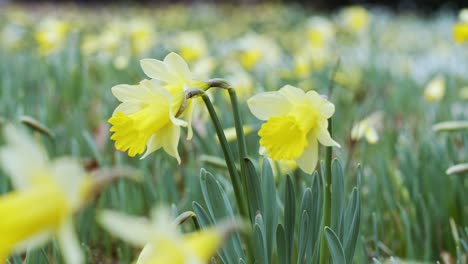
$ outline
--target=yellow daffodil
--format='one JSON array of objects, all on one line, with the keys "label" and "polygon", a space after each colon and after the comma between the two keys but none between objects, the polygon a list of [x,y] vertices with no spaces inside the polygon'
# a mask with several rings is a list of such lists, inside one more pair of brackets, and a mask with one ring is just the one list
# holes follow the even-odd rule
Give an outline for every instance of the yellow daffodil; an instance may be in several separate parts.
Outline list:
[{"label": "yellow daffodil", "polygon": [[424,97],[426,101],[431,102],[437,102],[441,100],[444,96],[446,87],[445,82],[445,80],[442,75],[438,75],[428,83],[424,91]]},{"label": "yellow daffodil", "polygon": [[7,145],[0,149],[0,162],[3,169],[10,177],[16,190],[0,196],[0,262],[3,262],[8,255],[14,252],[19,252],[39,246],[53,237],[57,239],[66,263],[82,263],[83,259],[78,241],[74,231],[72,215],[85,204],[91,180],[85,173],[78,162],[70,158],[63,158],[51,161],[40,147],[24,132],[8,124],[5,128],[5,137]]},{"label": "yellow daffodil", "polygon": [[365,138],[368,143],[373,144],[377,143],[379,139],[377,128],[377,127],[381,125],[382,113],[380,112],[376,112],[362,120],[353,126],[351,132],[351,139],[356,140],[358,140],[362,138]]},{"label": "yellow daffodil", "polygon": [[134,217],[111,211],[105,211],[100,214],[99,221],[103,227],[112,234],[137,247],[144,247],[136,263],[139,264],[161,264],[170,263],[174,264],[195,263],[207,263],[221,245],[224,239],[224,234],[215,228],[211,228],[188,234],[183,234],[178,231],[176,224],[171,220],[168,210],[159,209],[153,213],[152,221],[144,218]]},{"label": "yellow daffodil", "polygon": [[468,41],[468,22],[459,22],[461,23],[456,23],[453,27],[453,37],[455,42],[458,43],[462,43]]},{"label": "yellow daffodil", "polygon": [[53,52],[57,50],[63,46],[70,28],[70,26],[67,22],[56,19],[47,19],[41,22],[38,27],[35,34],[35,38],[38,44],[39,49],[39,53],[43,55],[48,55]]},{"label": "yellow daffodil", "polygon": [[137,55],[144,54],[148,52],[154,45],[155,41],[155,33],[152,25],[149,20],[145,20],[140,18],[140,19],[131,20],[128,26],[128,33],[130,38],[132,51]]},{"label": "yellow daffodil", "polygon": [[153,80],[143,80],[137,85],[117,85],[112,88],[112,93],[121,103],[115,110],[109,122],[112,126],[110,131],[114,133],[111,138],[115,143],[116,150],[128,151],[128,155],[132,157],[145,151],[143,158],[162,147],[167,153],[177,159],[180,164],[180,159],[177,149],[180,133],[180,126],[189,126],[188,139],[192,138],[191,119],[194,103],[189,101],[181,118],[175,116],[181,107],[184,97],[185,89],[192,87],[206,88],[206,82],[194,81],[191,73],[185,61],[175,53],[169,53],[163,61],[153,59],[142,59],[141,64],[143,71]]},{"label": "yellow daffodil", "polygon": [[309,43],[313,48],[317,48],[322,49],[328,47],[333,40],[335,35],[335,30],[333,24],[325,18],[321,17],[314,17],[309,19],[307,27],[307,36]]},{"label": "yellow daffodil", "polygon": [[275,42],[271,39],[265,36],[250,33],[240,39],[239,44],[240,53],[239,54],[239,60],[242,65],[248,70],[252,69],[261,62],[265,63],[268,66],[272,66],[276,65],[279,61],[280,57],[280,52],[279,48]]},{"label": "yellow daffodil", "polygon": [[369,12],[364,7],[360,6],[349,6],[340,11],[341,26],[347,30],[352,33],[359,33],[365,30],[368,26],[370,18]]},{"label": "yellow daffodil", "polygon": [[316,91],[309,91],[306,93],[301,89],[288,85],[275,92],[266,92],[255,95],[247,101],[250,110],[258,119],[267,121],[261,127],[258,133],[260,137],[261,152],[276,161],[286,161],[295,160],[298,166],[304,171],[308,173],[312,173],[318,160],[318,142],[326,146],[335,146],[339,147],[340,145],[332,139],[327,129],[328,125],[327,119],[333,115],[335,108],[333,104],[322,97]]},{"label": "yellow daffodil", "polygon": [[201,32],[192,31],[194,32],[183,32],[176,36],[174,42],[174,46],[178,47],[181,57],[185,59],[186,61],[191,62],[200,59],[206,55],[208,50],[207,45],[205,38]]}]

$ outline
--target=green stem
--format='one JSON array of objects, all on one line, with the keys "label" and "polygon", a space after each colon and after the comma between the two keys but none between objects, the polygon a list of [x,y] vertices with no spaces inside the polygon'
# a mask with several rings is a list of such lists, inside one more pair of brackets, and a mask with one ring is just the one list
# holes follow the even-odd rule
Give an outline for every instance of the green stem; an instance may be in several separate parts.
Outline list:
[{"label": "green stem", "polygon": [[[247,173],[244,158],[247,158],[247,153],[246,148],[245,137],[242,123],[240,115],[240,111],[236,93],[234,88],[228,88],[231,104],[233,111],[237,140],[238,149],[239,153],[239,162],[241,169],[240,176],[241,174],[241,181],[243,188],[244,193],[247,194]],[[253,246],[251,237],[250,236],[245,239],[247,245],[246,246],[247,259],[253,261]],[[244,207],[248,209],[250,206],[250,201],[248,198],[244,200]],[[255,219],[255,216],[249,216],[251,219]],[[252,228],[254,223],[251,220]],[[248,210],[249,214],[250,215],[250,210]],[[247,195],[243,197],[248,197]]]},{"label": "green stem", "polygon": [[[329,252],[326,240],[325,233],[325,227],[329,227],[331,222],[331,179],[332,175],[331,174],[332,150],[332,146],[326,147],[325,171],[325,195],[324,199],[323,208],[322,235],[321,243],[320,247],[320,264],[329,264]],[[328,121],[328,128],[331,138],[332,136],[332,121],[331,117]]]},{"label": "green stem", "polygon": [[[247,153],[246,148],[245,137],[241,120],[239,106],[236,93],[233,88],[229,88],[228,90],[233,111],[238,147],[239,155],[239,162],[241,169],[241,183],[244,188],[244,193],[247,193],[246,186],[246,170],[245,165],[244,158],[247,158]],[[247,202],[244,202],[244,206],[249,209],[249,201],[247,198]],[[253,219],[252,217],[249,219]],[[249,212],[250,215],[250,209]]]},{"label": "green stem", "polygon": [[247,211],[244,204],[243,199],[243,195],[242,188],[237,170],[235,164],[232,152],[229,146],[222,128],[221,124],[219,120],[212,104],[208,96],[204,92],[199,94],[202,98],[207,108],[215,128],[227,165],[229,174],[232,182],[236,199],[240,213],[242,217],[247,217]]}]

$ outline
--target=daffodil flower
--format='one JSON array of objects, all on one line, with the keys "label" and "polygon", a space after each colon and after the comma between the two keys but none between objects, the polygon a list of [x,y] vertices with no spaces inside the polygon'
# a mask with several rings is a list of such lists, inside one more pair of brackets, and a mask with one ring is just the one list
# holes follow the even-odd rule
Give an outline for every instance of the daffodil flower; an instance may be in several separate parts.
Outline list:
[{"label": "daffodil flower", "polygon": [[318,160],[318,142],[326,146],[335,146],[340,147],[340,145],[332,139],[327,129],[328,125],[327,119],[331,117],[335,110],[334,105],[322,97],[316,91],[309,91],[306,93],[301,89],[288,85],[275,92],[266,92],[255,95],[247,101],[250,110],[258,119],[267,121],[261,127],[258,133],[260,137],[261,153],[271,158],[276,161],[289,161],[294,160],[301,169],[307,173],[312,173]]},{"label": "daffodil flower", "polygon": [[72,215],[85,204],[91,181],[78,162],[70,158],[63,158],[51,161],[40,147],[24,132],[8,124],[5,128],[5,137],[7,145],[0,149],[0,161],[2,169],[9,175],[16,190],[0,196],[0,262],[4,261],[12,252],[21,252],[39,246],[54,237],[57,239],[60,248],[65,259],[66,263],[82,263],[83,259],[78,240],[74,231]]},{"label": "daffodil flower", "polygon": [[39,53],[43,55],[48,55],[62,47],[66,40],[67,35],[69,31],[70,26],[67,22],[54,19],[46,19],[40,23],[37,30],[35,34],[35,38],[37,42],[39,49]]},{"label": "daffodil flower", "polygon": [[377,128],[381,123],[382,117],[382,112],[376,112],[365,118],[359,122],[354,125],[351,130],[351,140],[358,140],[364,137],[368,143],[373,144],[377,143],[379,139]]},{"label": "daffodil flower", "polygon": [[429,82],[426,87],[424,91],[424,99],[429,102],[437,102],[441,100],[444,97],[446,88],[445,81],[445,80],[442,75],[438,75]]},{"label": "daffodil flower", "polygon": [[152,221],[145,218],[128,216],[121,213],[110,211],[101,212],[98,220],[104,228],[112,234],[137,247],[144,247],[137,260],[136,264],[159,264],[170,263],[175,264],[194,263],[207,263],[221,245],[224,239],[224,234],[215,228],[205,229],[201,231],[188,234],[183,234],[178,231],[175,223],[171,220],[169,212],[164,209],[160,209],[153,212]]},{"label": "daffodil flower", "polygon": [[130,157],[144,153],[143,158],[162,147],[167,153],[175,158],[180,164],[180,157],[177,150],[178,142],[180,138],[180,126],[188,127],[188,139],[192,138],[191,120],[194,102],[190,100],[180,118],[176,116],[183,102],[185,89],[193,87],[207,88],[206,83],[195,81],[185,61],[178,54],[171,53],[162,61],[151,59],[142,59],[141,65],[144,72],[152,80],[143,80],[137,85],[117,85],[112,88],[112,93],[121,103],[115,110],[109,122],[112,126],[110,131],[114,133],[111,138],[115,143],[116,150],[127,151]]}]

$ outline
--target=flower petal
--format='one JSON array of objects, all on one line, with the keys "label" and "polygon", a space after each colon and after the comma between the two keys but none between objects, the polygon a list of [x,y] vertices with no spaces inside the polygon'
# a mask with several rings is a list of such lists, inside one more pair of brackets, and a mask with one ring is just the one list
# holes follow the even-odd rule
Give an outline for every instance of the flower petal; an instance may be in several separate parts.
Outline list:
[{"label": "flower petal", "polygon": [[97,219],[101,226],[113,235],[135,246],[142,247],[151,241],[152,231],[151,223],[145,218],[135,217],[118,212],[107,210],[100,212]]},{"label": "flower petal", "polygon": [[164,62],[154,59],[142,59],[140,62],[141,67],[146,75],[151,78],[159,80],[167,83],[176,82],[177,82],[177,78],[173,74],[169,72],[169,70]]},{"label": "flower petal", "polygon": [[332,139],[328,131],[324,129],[319,129],[317,134],[317,138],[320,143],[325,146],[332,146],[341,147],[339,143]]},{"label": "flower petal", "polygon": [[184,81],[192,79],[192,74],[187,64],[183,58],[176,53],[172,52],[165,57],[164,62],[165,63],[168,70],[170,71],[180,79],[179,81]]},{"label": "flower petal", "polygon": [[309,143],[308,145],[301,156],[295,160],[298,166],[305,172],[309,174],[311,174],[314,170],[318,161],[318,143],[316,139],[312,136],[309,136]]},{"label": "flower petal", "polygon": [[147,148],[145,153],[140,159],[145,159],[148,155],[162,147],[163,147],[166,152],[167,153],[177,159],[179,165],[181,161],[177,149],[180,138],[180,127],[172,124],[169,124],[162,128],[150,138],[147,144]]},{"label": "flower petal", "polygon": [[26,132],[11,125],[5,125],[4,132],[6,143],[8,144],[0,149],[0,161],[2,169],[9,175],[15,188],[20,190],[28,187],[32,184],[34,175],[46,175],[49,173],[48,162],[48,157],[44,150],[39,147]]},{"label": "flower petal", "polygon": [[54,178],[61,188],[61,189],[67,197],[69,202],[74,210],[79,209],[83,204],[85,202],[82,198],[79,186],[83,186],[82,185],[85,179],[85,172],[82,167],[77,161],[66,157],[55,160],[52,165],[52,175],[49,175]]},{"label": "flower petal", "polygon": [[290,85],[286,85],[282,87],[278,92],[283,95],[292,103],[298,103],[304,101],[305,97],[305,92],[301,89]]},{"label": "flower petal", "polygon": [[144,264],[149,263],[152,258],[153,256],[154,258],[155,249],[153,245],[151,244],[147,244],[140,253],[136,262],[136,264]]},{"label": "flower petal", "polygon": [[180,126],[168,125],[168,126],[161,130],[160,135],[165,139],[163,142],[163,147],[166,152],[167,153],[177,159],[177,160],[180,165],[181,161],[181,160],[177,149],[180,138]]},{"label": "flower petal", "polygon": [[84,258],[82,254],[79,242],[75,232],[73,224],[72,219],[67,219],[59,228],[57,237],[60,248],[64,259],[65,259],[65,263],[76,264],[83,263]]},{"label": "flower petal", "polygon": [[112,93],[119,101],[124,102],[136,102],[143,101],[148,97],[148,93],[143,89],[141,89],[140,85],[134,85],[120,84],[111,88]]},{"label": "flower petal", "polygon": [[[45,230],[27,239],[20,242],[15,245],[13,251],[17,253],[20,253],[40,247],[47,243],[53,236],[53,234],[52,230]],[[0,260],[2,260],[1,257]]]},{"label": "flower petal", "polygon": [[114,111],[112,115],[114,115],[119,112],[120,112],[126,115],[129,115],[139,111],[142,107],[142,103],[140,102],[125,102],[120,104],[119,104]]},{"label": "flower petal", "polygon": [[273,116],[277,116],[285,114],[289,112],[292,106],[291,104],[285,96],[277,92],[263,92],[265,93],[260,93],[254,96],[247,100],[248,106],[253,115],[255,115],[258,119],[262,120],[266,120]]}]

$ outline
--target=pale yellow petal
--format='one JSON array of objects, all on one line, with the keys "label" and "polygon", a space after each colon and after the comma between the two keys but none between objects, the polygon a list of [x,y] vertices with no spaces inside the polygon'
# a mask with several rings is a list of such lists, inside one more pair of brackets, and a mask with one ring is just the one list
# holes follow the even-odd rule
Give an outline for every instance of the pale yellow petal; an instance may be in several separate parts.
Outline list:
[{"label": "pale yellow petal", "polygon": [[53,177],[67,197],[70,204],[74,210],[76,210],[83,206],[84,201],[81,195],[81,190],[77,187],[82,185],[85,180],[86,173],[79,162],[71,158],[64,157],[54,161],[52,165],[52,174],[49,176]]},{"label": "pale yellow petal", "polygon": [[317,138],[320,143],[325,146],[332,146],[341,147],[339,143],[332,139],[328,131],[323,129],[319,129],[317,133]]},{"label": "pale yellow petal", "polygon": [[311,174],[314,170],[318,161],[318,143],[314,136],[310,136],[309,139],[308,145],[305,149],[301,157],[295,159],[296,162],[299,167],[300,168],[305,172],[309,174]]},{"label": "pale yellow petal", "polygon": [[141,67],[146,75],[151,78],[159,80],[164,82],[169,83],[177,82],[177,79],[175,75],[169,71],[169,70],[164,62],[154,59],[142,59],[140,62]]},{"label": "pale yellow petal", "polygon": [[8,144],[0,149],[0,157],[1,169],[6,172],[11,179],[13,184],[16,189],[23,189],[27,188],[32,184],[34,175],[47,175],[49,172],[47,155],[42,148],[39,147],[25,131],[15,127],[12,125],[6,125],[4,129],[5,140]]},{"label": "pale yellow petal", "polygon": [[113,114],[114,115],[119,112],[120,112],[126,115],[129,115],[139,111],[142,109],[142,103],[140,102],[125,102],[120,104],[119,104],[114,111]]},{"label": "pale yellow petal", "polygon": [[150,245],[152,244],[147,244],[143,249],[137,259],[136,264],[147,264],[153,258],[155,250],[154,251],[154,246]]},{"label": "pale yellow petal", "polygon": [[371,127],[370,127],[366,129],[365,134],[366,140],[371,144],[376,144],[379,139],[379,137],[377,132],[375,128]]},{"label": "pale yellow petal", "polygon": [[173,52],[171,52],[165,57],[164,62],[169,70],[180,79],[184,81],[190,80],[192,77],[192,73],[191,73],[187,64],[183,58],[177,54]]},{"label": "pale yellow petal", "polygon": [[152,227],[150,222],[146,218],[136,217],[113,211],[107,210],[101,211],[98,215],[97,220],[101,225],[105,229],[110,233],[115,236],[135,246],[142,247],[149,243],[151,241],[152,233]]},{"label": "pale yellow petal", "polygon": [[297,103],[301,102],[305,100],[305,92],[301,89],[290,85],[286,85],[282,87],[278,92],[283,95],[292,103]]},{"label": "pale yellow petal", "polygon": [[277,116],[286,114],[292,109],[292,105],[288,99],[283,95],[277,92],[263,92],[265,93],[260,93],[254,96],[247,100],[248,107],[254,116],[261,120],[266,120],[273,116]]},{"label": "pale yellow petal", "polygon": [[163,142],[163,147],[166,152],[167,153],[177,159],[177,160],[180,165],[181,161],[178,151],[178,145],[180,138],[180,126],[168,125],[167,127],[163,128],[159,134],[165,139]]},{"label": "pale yellow petal", "polygon": [[148,97],[148,93],[138,85],[119,84],[111,88],[112,93],[119,101],[124,102],[128,102],[143,101]]},{"label": "pale yellow petal", "polygon": [[83,263],[84,259],[83,254],[82,254],[79,241],[74,230],[74,226],[71,218],[66,220],[60,227],[58,231],[57,238],[59,246],[61,250],[62,255],[66,263],[71,264],[78,264]]}]

